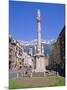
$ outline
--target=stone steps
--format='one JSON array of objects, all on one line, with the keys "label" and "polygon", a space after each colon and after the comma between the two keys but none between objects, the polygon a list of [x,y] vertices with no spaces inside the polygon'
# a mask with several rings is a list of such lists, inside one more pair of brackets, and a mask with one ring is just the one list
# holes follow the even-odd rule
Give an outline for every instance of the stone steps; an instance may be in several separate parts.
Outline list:
[{"label": "stone steps", "polygon": [[56,72],[50,72],[46,73],[46,76],[55,76],[56,74]]},{"label": "stone steps", "polygon": [[44,73],[42,72],[33,72],[32,75],[32,77],[44,77]]}]

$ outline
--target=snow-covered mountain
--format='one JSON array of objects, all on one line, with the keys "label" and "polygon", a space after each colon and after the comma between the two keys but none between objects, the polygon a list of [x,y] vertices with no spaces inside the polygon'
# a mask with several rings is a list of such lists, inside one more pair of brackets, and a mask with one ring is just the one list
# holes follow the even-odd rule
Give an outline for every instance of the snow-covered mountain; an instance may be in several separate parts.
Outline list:
[{"label": "snow-covered mountain", "polygon": [[[18,40],[21,44],[22,45],[27,46],[32,45],[36,45],[37,44],[37,40],[35,39],[36,40],[28,41],[24,41]],[[56,42],[56,40],[42,40],[42,44],[52,44]]]},{"label": "snow-covered mountain", "polygon": [[[24,41],[18,40],[19,43],[20,41],[20,43],[23,47],[25,52],[29,53],[32,52],[30,53],[35,54],[37,49],[34,48],[37,46],[37,40],[28,41]],[[47,40],[42,40],[42,44],[41,44],[42,46],[42,50],[45,56],[46,55],[50,55],[51,51],[52,51],[53,45],[56,41],[57,40],[51,40],[45,41]],[[31,52],[31,50],[32,50],[32,51]]]}]

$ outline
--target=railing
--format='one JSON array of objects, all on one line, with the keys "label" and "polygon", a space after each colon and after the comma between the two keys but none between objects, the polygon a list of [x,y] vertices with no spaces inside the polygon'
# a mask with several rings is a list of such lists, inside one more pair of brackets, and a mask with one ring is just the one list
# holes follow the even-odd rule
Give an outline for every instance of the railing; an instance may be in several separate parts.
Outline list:
[{"label": "railing", "polygon": [[30,77],[31,75],[31,70],[24,69],[20,69],[18,70],[9,70],[9,79],[13,78],[24,77]]}]

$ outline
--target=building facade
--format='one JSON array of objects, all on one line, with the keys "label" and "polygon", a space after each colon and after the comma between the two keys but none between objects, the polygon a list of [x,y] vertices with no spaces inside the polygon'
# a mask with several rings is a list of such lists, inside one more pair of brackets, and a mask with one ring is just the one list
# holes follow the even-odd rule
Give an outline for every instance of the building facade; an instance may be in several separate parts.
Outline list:
[{"label": "building facade", "polygon": [[9,36],[9,69],[15,69],[23,67],[22,66],[22,57],[23,49],[19,42],[13,38],[14,37]]},{"label": "building facade", "polygon": [[59,68],[59,73],[63,75],[64,77],[65,75],[65,25],[64,27],[59,35],[58,39],[60,48],[60,62],[59,66],[60,70]]},{"label": "building facade", "polygon": [[65,76],[65,25],[64,27],[60,33],[57,40],[54,44],[54,47],[50,56],[50,61],[49,65],[51,68],[52,69],[58,72],[59,72],[60,75]]}]

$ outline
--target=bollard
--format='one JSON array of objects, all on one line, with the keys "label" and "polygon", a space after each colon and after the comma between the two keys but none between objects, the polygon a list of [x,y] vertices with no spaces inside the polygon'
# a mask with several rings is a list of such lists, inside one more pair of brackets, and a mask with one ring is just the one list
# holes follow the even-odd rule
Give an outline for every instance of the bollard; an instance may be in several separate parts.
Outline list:
[{"label": "bollard", "polygon": [[17,77],[18,79],[19,75],[17,72]]},{"label": "bollard", "polygon": [[44,78],[45,76],[45,71],[44,73]]},{"label": "bollard", "polygon": [[32,76],[32,72],[30,76],[31,78]]}]

